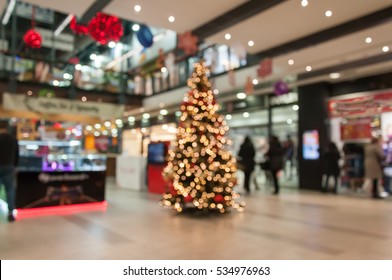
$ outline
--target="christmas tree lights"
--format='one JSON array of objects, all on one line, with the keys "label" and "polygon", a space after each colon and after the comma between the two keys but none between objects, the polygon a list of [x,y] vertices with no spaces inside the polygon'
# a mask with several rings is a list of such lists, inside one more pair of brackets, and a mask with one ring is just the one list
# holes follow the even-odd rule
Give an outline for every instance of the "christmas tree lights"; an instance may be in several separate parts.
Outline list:
[{"label": "christmas tree lights", "polygon": [[171,207],[180,212],[185,208],[195,208],[201,210],[215,210],[224,213],[232,207],[243,213],[245,204],[236,202],[240,195],[232,189],[237,184],[236,171],[236,161],[230,152],[225,149],[227,145],[231,145],[231,141],[225,137],[228,128],[223,117],[217,113],[219,106],[216,101],[206,74],[205,63],[196,63],[192,76],[188,81],[188,85],[191,89],[186,95],[181,106],[181,116],[176,140],[173,149],[169,151],[168,163],[164,170],[164,175],[168,183],[169,191],[163,195],[162,205]]}]

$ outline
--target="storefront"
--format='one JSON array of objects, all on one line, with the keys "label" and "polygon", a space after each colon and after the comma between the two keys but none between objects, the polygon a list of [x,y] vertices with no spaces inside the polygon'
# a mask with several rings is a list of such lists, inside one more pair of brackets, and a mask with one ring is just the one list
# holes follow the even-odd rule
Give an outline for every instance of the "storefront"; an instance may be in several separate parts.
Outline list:
[{"label": "storefront", "polygon": [[[364,162],[363,153],[364,145],[370,142],[372,137],[380,137],[383,142],[383,148],[386,158],[384,171],[385,179],[389,179],[392,162],[392,90],[383,90],[381,91],[366,92],[349,94],[331,98],[328,102],[328,110],[330,121],[330,137],[331,141],[335,142],[344,155],[344,163],[342,183],[350,188],[354,189],[362,186],[364,182]],[[389,180],[384,180],[386,190],[390,189]]]}]

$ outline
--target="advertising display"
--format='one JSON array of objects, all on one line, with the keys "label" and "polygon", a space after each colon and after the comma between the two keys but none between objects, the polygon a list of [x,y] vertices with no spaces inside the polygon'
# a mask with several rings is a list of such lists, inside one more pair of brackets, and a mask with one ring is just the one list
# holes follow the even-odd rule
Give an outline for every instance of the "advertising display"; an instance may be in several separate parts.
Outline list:
[{"label": "advertising display", "polygon": [[18,182],[18,186],[16,194],[16,208],[33,208],[51,206],[55,206],[86,203],[97,202],[101,202],[105,200],[105,171],[97,172],[98,171],[90,172],[74,172],[70,173],[64,172],[19,172],[17,178]]},{"label": "advertising display", "polygon": [[317,130],[308,130],[310,131],[305,131],[303,134],[303,158],[306,160],[315,160],[319,159],[320,156],[319,151],[319,135]]},{"label": "advertising display", "polygon": [[358,118],[354,119],[351,119],[341,123],[340,126],[341,134],[341,140],[344,141],[353,140],[357,140],[370,139],[372,136],[372,118]]}]

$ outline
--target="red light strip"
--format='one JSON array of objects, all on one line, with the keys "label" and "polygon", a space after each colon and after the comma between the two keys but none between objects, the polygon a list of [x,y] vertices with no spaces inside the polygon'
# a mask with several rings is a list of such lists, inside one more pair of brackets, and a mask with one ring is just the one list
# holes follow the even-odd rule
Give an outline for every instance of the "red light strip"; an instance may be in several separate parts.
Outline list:
[{"label": "red light strip", "polygon": [[66,215],[73,214],[79,212],[92,211],[96,211],[100,210],[102,211],[106,211],[108,202],[104,201],[102,202],[97,202],[81,204],[66,205],[60,206],[41,207],[37,208],[21,209],[17,209],[15,217],[16,219],[20,219],[40,216],[53,215]]}]

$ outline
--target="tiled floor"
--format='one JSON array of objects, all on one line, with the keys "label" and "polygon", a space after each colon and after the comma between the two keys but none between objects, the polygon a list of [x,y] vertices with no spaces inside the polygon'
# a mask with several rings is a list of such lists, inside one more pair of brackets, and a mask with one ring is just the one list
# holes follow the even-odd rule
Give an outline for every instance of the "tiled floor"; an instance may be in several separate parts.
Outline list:
[{"label": "tiled floor", "polygon": [[163,209],[157,204],[160,196],[119,189],[109,184],[107,195],[109,205],[107,211],[85,212],[64,216],[45,216],[20,220],[11,224],[7,223],[5,215],[0,214],[0,259],[239,259],[392,259],[392,200],[375,201],[364,197],[313,193],[288,190],[279,196],[272,196],[264,189],[242,198],[247,204],[245,213],[233,212],[227,215],[206,217],[179,215],[168,209]]}]

